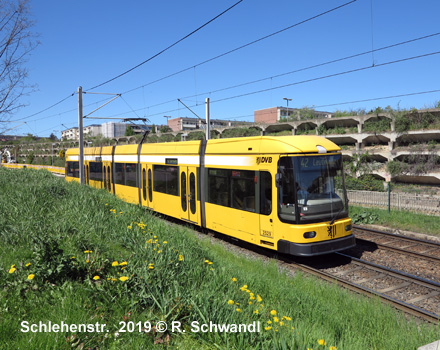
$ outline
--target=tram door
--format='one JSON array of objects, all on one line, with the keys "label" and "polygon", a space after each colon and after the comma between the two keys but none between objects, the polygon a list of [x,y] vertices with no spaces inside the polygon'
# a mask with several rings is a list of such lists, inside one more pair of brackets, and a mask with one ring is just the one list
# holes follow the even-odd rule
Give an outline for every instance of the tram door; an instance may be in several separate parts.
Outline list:
[{"label": "tram door", "polygon": [[181,217],[182,219],[198,223],[197,212],[197,190],[196,167],[180,167],[181,172],[180,175],[180,183],[181,211]]},{"label": "tram door", "polygon": [[262,243],[268,245],[273,246],[274,233],[273,226],[273,220],[274,212],[273,207],[276,202],[273,202],[274,191],[273,190],[272,177],[270,172],[265,171],[261,171],[259,180],[260,194],[260,244]]},{"label": "tram door", "polygon": [[152,170],[152,166],[150,165],[145,164],[141,164],[141,205],[149,208],[153,208],[153,193]]},{"label": "tram door", "polygon": [[103,182],[103,189],[104,187],[107,191],[112,192],[112,188],[111,169],[111,162],[103,162],[103,178],[102,176]]}]

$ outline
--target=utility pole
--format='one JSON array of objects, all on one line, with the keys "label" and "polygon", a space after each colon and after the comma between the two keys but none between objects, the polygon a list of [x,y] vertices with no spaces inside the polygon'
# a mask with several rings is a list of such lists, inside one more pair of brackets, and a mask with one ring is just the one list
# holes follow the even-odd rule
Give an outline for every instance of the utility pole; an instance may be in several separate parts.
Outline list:
[{"label": "utility pole", "polygon": [[288,104],[289,106],[289,101],[292,101],[292,99],[287,98],[283,98],[284,101],[285,99],[287,103],[286,116],[286,120],[288,120],[289,114],[288,107],[289,109]]},{"label": "utility pole", "polygon": [[206,98],[206,140],[209,140],[210,138],[210,98]]},{"label": "utility pole", "polygon": [[83,125],[83,100],[82,102],[83,94],[82,88],[80,85],[78,88],[78,117],[79,131],[78,129],[79,135],[79,174],[80,184],[84,184],[85,183],[84,160],[84,148]]}]

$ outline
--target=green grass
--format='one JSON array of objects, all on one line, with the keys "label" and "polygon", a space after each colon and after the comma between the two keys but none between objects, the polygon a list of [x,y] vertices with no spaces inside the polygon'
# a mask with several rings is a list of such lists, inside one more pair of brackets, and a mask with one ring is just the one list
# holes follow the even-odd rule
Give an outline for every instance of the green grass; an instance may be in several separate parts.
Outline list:
[{"label": "green grass", "polygon": [[[0,349],[149,349],[154,347],[172,349],[334,349],[413,349],[438,339],[439,328],[410,321],[375,299],[367,300],[315,279],[298,274],[292,277],[281,271],[275,262],[267,263],[235,255],[221,245],[212,244],[209,239],[201,239],[185,226],[171,225],[137,206],[128,204],[105,192],[55,178],[45,171],[0,169]],[[21,321],[60,324],[106,324],[106,332],[22,333]],[[261,333],[239,333],[191,332],[192,321],[226,324],[248,324],[261,321]],[[152,329],[148,332],[120,332],[121,322],[134,322],[148,328],[147,320],[153,325],[159,321],[180,322],[186,333],[170,332],[160,333]],[[321,339],[326,345],[318,345]]]},{"label": "green grass", "polygon": [[404,230],[438,236],[440,237],[440,216],[430,216],[402,210],[391,210],[389,214],[386,209],[371,208],[354,206],[350,206],[350,216],[353,218],[357,217],[362,213],[367,218],[358,222],[359,225],[366,224],[374,224],[386,226],[395,229]]}]

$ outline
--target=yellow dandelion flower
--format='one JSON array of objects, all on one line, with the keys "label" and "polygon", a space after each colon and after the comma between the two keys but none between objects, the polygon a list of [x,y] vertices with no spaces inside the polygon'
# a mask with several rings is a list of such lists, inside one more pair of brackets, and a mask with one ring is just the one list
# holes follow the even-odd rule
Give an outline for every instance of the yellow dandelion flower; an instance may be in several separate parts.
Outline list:
[{"label": "yellow dandelion flower", "polygon": [[113,261],[112,264],[112,266],[118,266],[119,264],[119,262],[117,261]]},{"label": "yellow dandelion flower", "polygon": [[318,342],[319,345],[321,345],[325,346],[326,345],[326,341],[325,343],[324,339],[319,339]]},{"label": "yellow dandelion flower", "polygon": [[72,256],[71,259],[76,259],[76,257],[74,256]]},{"label": "yellow dandelion flower", "polygon": [[273,321],[269,320],[268,319],[267,324],[272,324],[272,322]]},{"label": "yellow dandelion flower", "polygon": [[163,244],[167,244],[169,242],[165,241],[164,240]]},{"label": "yellow dandelion flower", "polygon": [[259,310],[258,309],[254,310],[253,314],[254,313],[255,314],[259,314]]},{"label": "yellow dandelion flower", "polygon": [[332,346],[328,349],[331,350],[336,350],[338,349],[334,346]]},{"label": "yellow dandelion flower", "polygon": [[271,326],[267,326],[266,328],[265,326],[265,330],[270,330],[273,328]]},{"label": "yellow dandelion flower", "polygon": [[119,280],[123,282],[129,279],[129,277],[125,276],[121,276],[120,278],[119,276]]},{"label": "yellow dandelion flower", "polygon": [[258,294],[257,296],[257,302],[261,302],[262,300],[262,299]]},{"label": "yellow dandelion flower", "polygon": [[236,309],[237,312],[241,312],[241,309],[239,308]]},{"label": "yellow dandelion flower", "polygon": [[183,259],[183,255],[179,255],[179,261],[183,261],[184,257]]},{"label": "yellow dandelion flower", "polygon": [[28,267],[32,264],[30,262],[25,265],[27,267]]},{"label": "yellow dandelion flower", "polygon": [[9,274],[11,274],[15,272],[16,270],[16,268],[15,267],[11,267],[9,270]]},{"label": "yellow dandelion flower", "polygon": [[232,300],[228,300],[228,302],[226,302],[230,305],[233,305],[234,303],[234,301]]},{"label": "yellow dandelion flower", "polygon": [[250,300],[255,300],[256,298],[254,296],[250,296]]},{"label": "yellow dandelion flower", "polygon": [[86,262],[87,263],[91,262],[87,259]]},{"label": "yellow dandelion flower", "polygon": [[278,317],[274,317],[273,319],[275,323],[279,322],[279,321]]},{"label": "yellow dandelion flower", "polygon": [[214,263],[210,261],[209,260],[208,265],[212,265]]},{"label": "yellow dandelion flower", "polygon": [[157,253],[160,254],[161,252],[161,250],[158,250]]},{"label": "yellow dandelion flower", "polygon": [[151,270],[154,269],[154,265],[151,264],[147,267]]},{"label": "yellow dandelion flower", "polygon": [[33,274],[29,274],[28,276],[28,280],[30,280],[34,279],[35,275]]},{"label": "yellow dandelion flower", "polygon": [[111,279],[113,282],[118,280],[115,278],[111,278]]},{"label": "yellow dandelion flower", "polygon": [[101,277],[97,275],[93,277],[93,280],[99,280],[100,278]]},{"label": "yellow dandelion flower", "polygon": [[284,322],[280,321],[282,322],[279,322],[279,325],[282,326],[284,325]]},{"label": "yellow dandelion flower", "polygon": [[249,301],[248,304],[251,305],[252,305],[252,301]]},{"label": "yellow dandelion flower", "polygon": [[205,263],[209,263],[209,260],[204,260]]},{"label": "yellow dandelion flower", "polygon": [[232,279],[233,282],[237,282],[237,280],[234,276]]},{"label": "yellow dandelion flower", "polygon": [[120,263],[119,262],[119,266],[125,266],[129,264],[125,261]]},{"label": "yellow dandelion flower", "polygon": [[93,252],[94,251],[89,250],[85,250],[84,252],[85,254],[89,254]]},{"label": "yellow dandelion flower", "polygon": [[129,229],[132,229],[132,226],[130,225],[126,227]]},{"label": "yellow dandelion flower", "polygon": [[276,310],[272,310],[271,309],[270,314],[273,316],[277,315],[277,311]]}]

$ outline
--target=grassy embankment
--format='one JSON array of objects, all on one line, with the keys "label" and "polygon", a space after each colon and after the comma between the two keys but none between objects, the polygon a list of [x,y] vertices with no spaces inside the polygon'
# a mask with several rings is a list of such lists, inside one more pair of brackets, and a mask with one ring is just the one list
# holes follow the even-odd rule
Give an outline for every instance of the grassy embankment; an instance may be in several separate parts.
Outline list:
[{"label": "grassy embankment", "polygon": [[354,206],[350,206],[350,215],[355,223],[357,218],[359,225],[368,224],[383,225],[395,229],[403,230],[432,235],[440,237],[440,216],[430,216],[403,210],[391,210],[389,214],[386,209],[370,208]]},{"label": "grassy embankment", "polygon": [[[208,239],[198,239],[188,228],[171,226],[137,206],[125,203],[104,191],[67,183],[44,171],[0,169],[0,349],[146,349],[154,347],[188,349],[347,349],[412,349],[439,339],[439,328],[409,321],[377,300],[367,300],[312,278],[307,278],[299,274],[291,278],[280,272],[275,263],[265,263],[236,256],[219,245],[212,245]],[[22,320],[30,323],[107,324],[103,332],[23,333]],[[261,322],[261,333],[192,332],[191,324],[194,320],[203,323],[235,324]],[[154,325],[160,320],[169,322],[178,321],[185,333],[171,332],[160,333],[153,329],[146,333],[136,331],[150,328],[144,322],[149,321]],[[121,332],[121,322],[134,326],[134,332]]]}]

